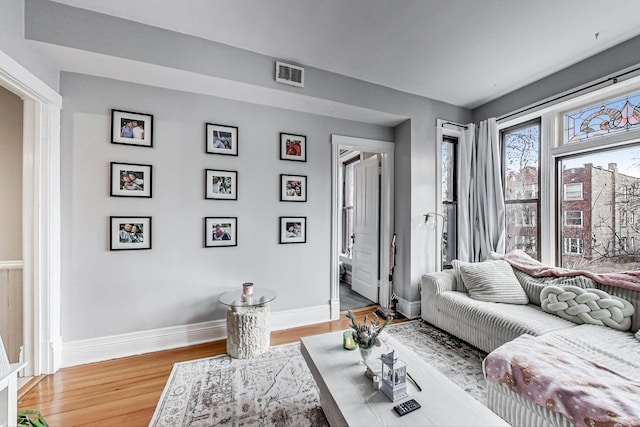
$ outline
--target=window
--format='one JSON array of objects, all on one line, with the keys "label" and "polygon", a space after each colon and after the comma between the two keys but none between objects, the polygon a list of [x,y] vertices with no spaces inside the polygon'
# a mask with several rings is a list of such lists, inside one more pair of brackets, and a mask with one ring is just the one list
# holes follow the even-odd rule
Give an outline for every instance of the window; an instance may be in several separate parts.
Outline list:
[{"label": "window", "polygon": [[[570,183],[568,184],[564,184],[564,200],[582,200],[583,198],[582,187],[582,183]],[[574,171],[576,169],[571,169]]]},{"label": "window", "polygon": [[[564,184],[564,194],[560,204],[560,212],[564,221],[559,237],[564,241],[564,248],[561,260],[563,267],[585,269],[596,272],[605,272],[637,268],[640,264],[640,255],[631,244],[640,233],[640,227],[635,226],[635,213],[640,207],[640,164],[636,159],[640,159],[640,147],[637,143],[610,147],[594,152],[560,158],[558,169]],[[567,244],[577,240],[581,242],[577,248],[575,243]],[[582,255],[579,259],[575,257],[576,253]]]},{"label": "window", "polygon": [[638,119],[638,106],[640,103],[640,92],[635,94],[610,100],[590,106],[586,108],[568,113],[564,115],[565,129],[565,143],[568,144],[589,140],[627,131],[640,127],[640,122]]},{"label": "window", "polygon": [[457,220],[457,187],[456,183],[457,169],[457,147],[458,139],[450,136],[444,136],[441,144],[442,160],[441,168],[442,174],[442,197],[444,221],[443,228],[442,256],[441,258],[443,263],[442,268],[447,265],[451,265],[452,261],[457,258],[457,234],[456,230]]},{"label": "window", "polygon": [[540,132],[541,122],[538,120],[502,130],[501,137],[503,152],[505,201],[506,213],[507,235],[506,250],[521,249],[534,258],[539,259],[537,243],[539,239],[539,189],[540,177],[539,173],[540,143]]},{"label": "window", "polygon": [[564,225],[567,226],[582,227],[583,223],[583,212],[581,211],[568,211],[564,212]]},{"label": "window", "polygon": [[582,254],[583,250],[583,243],[582,239],[576,238],[565,238],[564,241],[563,250],[564,254]]}]

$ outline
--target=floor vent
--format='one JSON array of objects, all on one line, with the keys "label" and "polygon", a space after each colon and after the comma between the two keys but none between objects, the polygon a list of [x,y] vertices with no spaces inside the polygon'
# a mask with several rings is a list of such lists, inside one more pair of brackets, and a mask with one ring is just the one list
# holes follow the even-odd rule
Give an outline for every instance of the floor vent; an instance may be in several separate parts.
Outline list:
[{"label": "floor vent", "polygon": [[294,65],[276,61],[275,78],[276,81],[282,83],[291,85],[299,87],[304,87],[304,68]]}]

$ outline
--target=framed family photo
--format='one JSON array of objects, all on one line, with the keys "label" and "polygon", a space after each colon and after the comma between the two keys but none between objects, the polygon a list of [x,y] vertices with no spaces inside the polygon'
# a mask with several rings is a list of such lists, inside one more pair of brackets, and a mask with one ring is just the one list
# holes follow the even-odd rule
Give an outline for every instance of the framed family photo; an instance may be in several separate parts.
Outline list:
[{"label": "framed family photo", "polygon": [[110,251],[123,250],[134,250],[151,249],[152,223],[152,217],[132,216],[128,217],[120,216],[110,216]]},{"label": "framed family photo", "polygon": [[300,175],[290,175],[280,174],[280,201],[307,202],[307,177]]},{"label": "framed family photo", "polygon": [[153,148],[153,115],[150,114],[138,113],[112,109],[111,114],[112,127],[111,132],[111,142],[115,144],[121,144],[139,146]]},{"label": "framed family photo", "polygon": [[280,244],[295,243],[306,243],[306,217],[280,217]]},{"label": "framed family photo", "polygon": [[220,247],[237,246],[237,217],[204,217],[204,247]]},{"label": "framed family photo", "polygon": [[217,170],[205,169],[205,199],[231,200],[237,200],[237,171]]},{"label": "framed family photo", "polygon": [[206,153],[238,156],[238,127],[206,123]]},{"label": "framed family photo", "polygon": [[116,197],[131,197],[152,198],[152,165],[111,162],[111,188],[110,195]]},{"label": "framed family photo", "polygon": [[306,136],[284,133],[280,133],[280,160],[286,160],[306,162]]}]

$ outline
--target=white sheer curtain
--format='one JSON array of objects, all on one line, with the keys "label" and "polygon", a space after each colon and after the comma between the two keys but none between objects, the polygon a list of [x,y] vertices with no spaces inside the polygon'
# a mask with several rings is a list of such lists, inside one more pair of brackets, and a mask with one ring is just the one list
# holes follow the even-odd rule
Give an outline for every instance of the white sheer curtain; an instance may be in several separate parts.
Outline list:
[{"label": "white sheer curtain", "polygon": [[457,178],[458,192],[457,231],[458,237],[457,241],[458,259],[470,262],[487,260],[491,251],[504,253],[505,245],[505,210],[501,166],[501,153],[495,119],[489,119],[479,123],[477,130],[475,125],[469,124],[458,141],[458,174]]},{"label": "white sheer curtain", "polygon": [[474,173],[473,168],[474,164],[473,160],[475,153],[475,139],[476,128],[475,124],[468,124],[467,129],[463,130],[458,141],[457,178],[457,258],[463,261],[469,262],[473,261],[473,227],[472,212],[473,200],[472,196],[473,192],[473,179]]}]

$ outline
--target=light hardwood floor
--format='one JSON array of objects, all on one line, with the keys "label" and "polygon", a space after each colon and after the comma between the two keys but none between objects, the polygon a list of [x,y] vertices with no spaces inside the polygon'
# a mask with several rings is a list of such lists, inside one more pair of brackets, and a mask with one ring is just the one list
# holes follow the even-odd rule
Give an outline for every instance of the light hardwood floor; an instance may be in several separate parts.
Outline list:
[{"label": "light hardwood floor", "polygon": [[[54,375],[44,376],[39,382],[33,381],[22,389],[19,398],[19,409],[35,408],[40,410],[51,427],[62,426],[66,427],[81,426],[147,426],[153,414],[154,410],[174,363],[184,361],[224,354],[226,353],[226,340],[204,344],[62,369]],[[340,320],[272,332],[271,337],[271,345],[277,345],[295,342],[301,337],[345,329],[349,328],[349,322],[342,313]],[[359,321],[367,314],[374,312],[376,307],[368,307],[353,311]],[[397,318],[394,323],[404,321]]]}]

